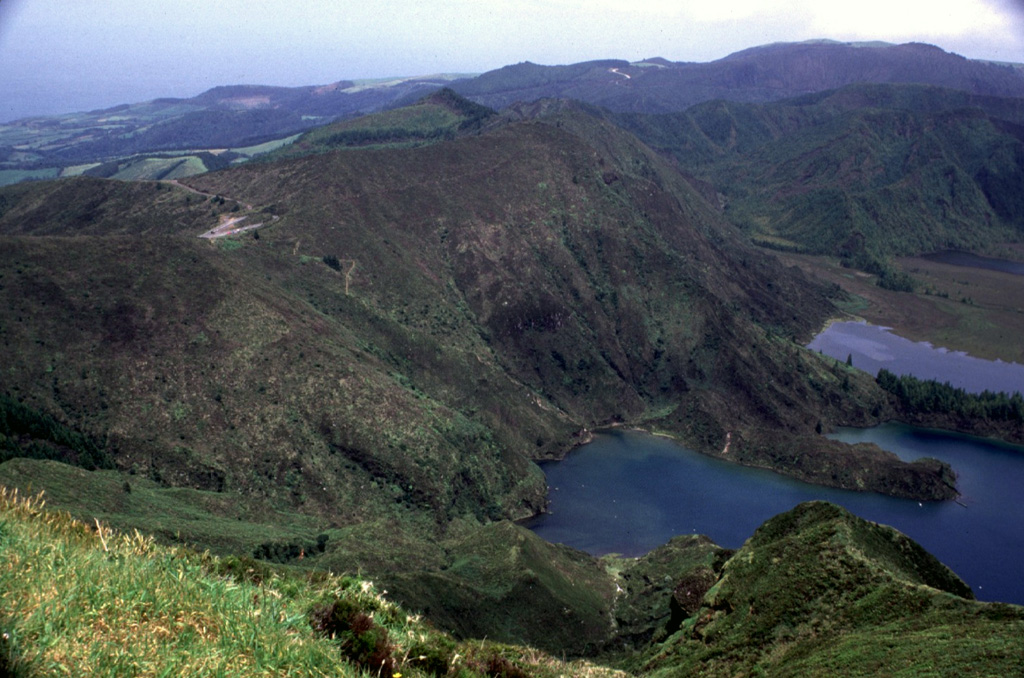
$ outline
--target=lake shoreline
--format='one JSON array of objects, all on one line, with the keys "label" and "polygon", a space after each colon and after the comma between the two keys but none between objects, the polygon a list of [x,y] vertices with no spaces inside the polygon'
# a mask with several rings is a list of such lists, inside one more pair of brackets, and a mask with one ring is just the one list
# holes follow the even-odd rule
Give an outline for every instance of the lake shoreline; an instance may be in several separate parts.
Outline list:
[{"label": "lake shoreline", "polygon": [[905,460],[931,454],[962,468],[965,493],[958,501],[932,503],[812,484],[765,469],[743,466],[695,451],[669,438],[622,426],[596,431],[592,446],[559,462],[545,465],[544,471],[551,489],[549,511],[521,523],[548,541],[565,544],[599,557],[612,552],[637,558],[680,534],[704,534],[721,547],[736,548],[746,541],[763,521],[805,501],[823,500],[838,504],[871,521],[896,527],[934,554],[972,586],[979,599],[1024,603],[1024,582],[1020,581],[1013,566],[1024,553],[1024,526],[1004,509],[1024,479],[1024,457],[1010,445],[896,423],[863,429],[844,428],[837,434],[854,436],[847,444],[870,442]]},{"label": "lake shoreline", "polygon": [[[785,264],[795,266],[821,281],[838,285],[849,297],[839,305],[839,320],[864,320],[873,324],[891,328],[894,333],[914,341],[924,341],[956,351],[962,351],[982,359],[1024,363],[1024,344],[1015,338],[1024,336],[1024,289],[1020,275],[930,261],[922,256],[897,257],[896,264],[916,281],[916,293],[888,291],[875,284],[876,278],[841,266],[838,259],[832,257],[771,251]],[[823,330],[834,320],[828,319]]]}]

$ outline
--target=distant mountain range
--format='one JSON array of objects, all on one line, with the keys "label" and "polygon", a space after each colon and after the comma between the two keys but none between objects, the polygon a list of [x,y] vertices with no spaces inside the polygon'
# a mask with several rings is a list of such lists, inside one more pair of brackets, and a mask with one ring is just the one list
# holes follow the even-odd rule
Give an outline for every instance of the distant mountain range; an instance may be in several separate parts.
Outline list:
[{"label": "distant mountain range", "polygon": [[528,62],[499,69],[451,85],[460,94],[494,108],[545,97],[573,98],[617,111],[645,113],[677,112],[704,101],[719,99],[740,102],[767,102],[864,82],[926,84],[994,96],[1024,96],[1024,71],[1014,66],[970,60],[925,44],[890,45],[882,42],[863,45],[819,41],[807,43],[783,43],[748,49],[709,63],[674,63],[658,58],[632,63],[621,61],[595,61],[566,66],[539,66]]},{"label": "distant mountain range", "polygon": [[767,102],[859,83],[914,83],[954,89],[981,96],[1024,97],[1024,70],[1019,66],[966,59],[929,45],[816,41],[804,43],[782,43],[747,49],[710,63],[677,63],[657,57],[634,63],[618,60],[591,61],[567,66],[512,65],[473,77],[429,76],[362,83],[342,81],[330,85],[299,87],[235,86],[217,87],[191,99],[161,99],[92,112],[20,120],[0,126],[0,184],[85,173],[122,178],[174,178],[222,167],[268,150],[261,144],[278,141],[330,121],[406,105],[445,85],[469,99],[495,109],[543,98],[570,98],[619,112],[650,113],[679,112],[704,101]]}]

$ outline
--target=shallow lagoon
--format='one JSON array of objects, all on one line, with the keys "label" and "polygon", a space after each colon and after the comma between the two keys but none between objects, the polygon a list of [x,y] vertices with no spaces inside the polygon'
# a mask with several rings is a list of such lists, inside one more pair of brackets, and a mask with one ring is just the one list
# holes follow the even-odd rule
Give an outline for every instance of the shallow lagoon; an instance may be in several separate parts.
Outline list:
[{"label": "shallow lagoon", "polygon": [[811,342],[807,347],[840,360],[846,360],[849,355],[854,366],[875,376],[882,367],[896,374],[910,374],[922,379],[934,379],[976,393],[986,390],[1011,392],[1024,390],[1024,365],[999,361],[988,361],[963,353],[935,347],[926,342],[915,342],[891,333],[888,328],[868,324],[864,322],[838,322],[832,324]]}]

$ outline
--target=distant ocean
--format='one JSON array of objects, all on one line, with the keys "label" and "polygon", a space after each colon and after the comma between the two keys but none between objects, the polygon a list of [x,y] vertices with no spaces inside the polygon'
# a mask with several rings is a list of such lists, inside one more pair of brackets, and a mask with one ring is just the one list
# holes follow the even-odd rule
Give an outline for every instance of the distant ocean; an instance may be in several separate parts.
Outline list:
[{"label": "distant ocean", "polygon": [[142,82],[132,83],[129,88],[122,82],[86,81],[46,85],[35,79],[14,77],[9,79],[0,76],[0,91],[4,92],[0,100],[0,124],[28,117],[50,116],[104,109],[127,103],[137,103],[163,97],[193,97],[208,88],[199,85],[183,87],[181,83],[168,83],[164,81]]}]

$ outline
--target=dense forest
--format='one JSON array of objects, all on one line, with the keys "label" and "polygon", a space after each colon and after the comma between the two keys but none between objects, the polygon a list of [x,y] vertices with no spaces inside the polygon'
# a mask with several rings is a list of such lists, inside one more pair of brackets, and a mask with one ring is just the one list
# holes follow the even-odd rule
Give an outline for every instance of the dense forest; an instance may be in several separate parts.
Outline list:
[{"label": "dense forest", "polygon": [[1024,423],[1024,398],[1019,392],[1012,393],[984,391],[980,394],[969,393],[961,388],[954,387],[947,382],[941,383],[935,380],[922,380],[909,375],[900,375],[881,369],[876,379],[880,386],[897,397],[903,410],[911,414],[955,414],[963,417]]}]

